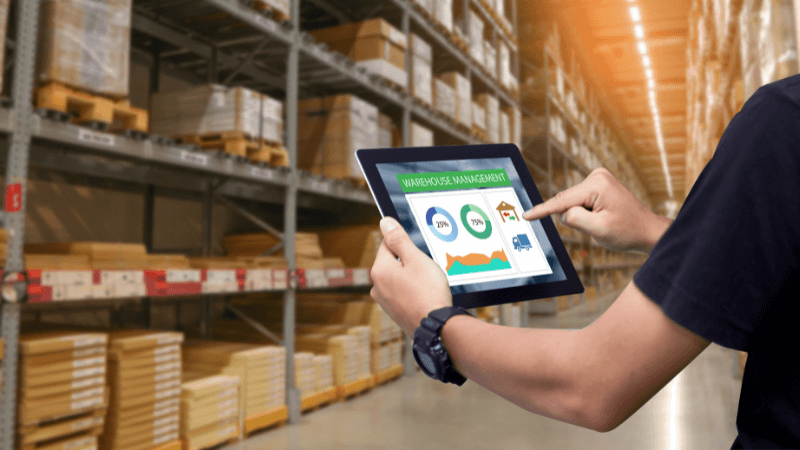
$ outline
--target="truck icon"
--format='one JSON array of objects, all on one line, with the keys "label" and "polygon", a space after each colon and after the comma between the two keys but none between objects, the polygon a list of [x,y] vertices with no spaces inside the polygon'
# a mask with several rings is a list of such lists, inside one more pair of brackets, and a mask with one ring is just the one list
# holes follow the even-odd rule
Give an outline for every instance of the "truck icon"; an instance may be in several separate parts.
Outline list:
[{"label": "truck icon", "polygon": [[529,250],[533,247],[527,235],[525,234],[521,234],[512,238],[512,242],[515,250],[522,251],[522,249]]}]

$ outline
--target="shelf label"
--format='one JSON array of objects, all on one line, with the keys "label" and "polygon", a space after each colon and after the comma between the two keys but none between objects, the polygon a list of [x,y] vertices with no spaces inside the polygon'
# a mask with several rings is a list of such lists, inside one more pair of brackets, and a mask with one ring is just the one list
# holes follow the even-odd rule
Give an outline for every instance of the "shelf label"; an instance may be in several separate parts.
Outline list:
[{"label": "shelf label", "polygon": [[208,156],[206,155],[198,154],[198,153],[186,150],[181,150],[180,157],[182,161],[202,166],[208,166]]},{"label": "shelf label", "polygon": [[250,171],[251,176],[262,179],[271,180],[274,178],[273,172],[270,170],[257,167],[252,167]]},{"label": "shelf label", "polygon": [[22,187],[20,183],[15,183],[13,184],[9,184],[6,189],[5,208],[7,212],[12,213],[19,212],[21,209],[21,201]]},{"label": "shelf label", "polygon": [[115,136],[111,134],[105,133],[97,132],[83,128],[78,128],[78,140],[106,146],[115,146]]},{"label": "shelf label", "polygon": [[331,190],[330,184],[322,181],[313,180],[311,184],[312,184],[312,188],[313,190],[325,193],[329,193]]}]

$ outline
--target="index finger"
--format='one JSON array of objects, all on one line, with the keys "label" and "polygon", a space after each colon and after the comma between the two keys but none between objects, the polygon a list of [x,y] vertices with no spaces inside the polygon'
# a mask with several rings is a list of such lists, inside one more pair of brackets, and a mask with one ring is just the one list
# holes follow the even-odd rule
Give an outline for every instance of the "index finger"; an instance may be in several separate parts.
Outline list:
[{"label": "index finger", "polygon": [[547,216],[554,214],[561,214],[573,207],[578,206],[583,206],[587,208],[592,208],[597,198],[597,194],[592,186],[584,182],[559,193],[554,197],[545,202],[535,206],[530,210],[523,214],[524,219],[530,221],[538,220]]}]

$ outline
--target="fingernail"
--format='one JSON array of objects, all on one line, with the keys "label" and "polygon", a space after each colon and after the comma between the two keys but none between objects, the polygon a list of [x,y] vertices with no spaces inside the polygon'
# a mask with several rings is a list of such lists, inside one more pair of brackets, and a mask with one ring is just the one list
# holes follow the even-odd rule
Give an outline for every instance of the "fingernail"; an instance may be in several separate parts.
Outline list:
[{"label": "fingernail", "polygon": [[391,217],[384,217],[380,222],[380,226],[382,233],[386,234],[399,226],[397,221]]},{"label": "fingernail", "polygon": [[560,216],[560,220],[562,223],[566,223],[566,213],[562,213]]}]

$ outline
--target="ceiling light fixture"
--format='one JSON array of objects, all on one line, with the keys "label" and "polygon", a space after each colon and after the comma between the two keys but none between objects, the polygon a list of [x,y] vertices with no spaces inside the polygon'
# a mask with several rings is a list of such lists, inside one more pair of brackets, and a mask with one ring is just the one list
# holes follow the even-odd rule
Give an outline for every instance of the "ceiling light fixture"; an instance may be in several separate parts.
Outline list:
[{"label": "ceiling light fixture", "polygon": [[641,41],[640,40],[637,44],[638,51],[643,55],[646,55],[647,51],[647,47],[645,42]]},{"label": "ceiling light fixture", "polygon": [[653,73],[652,69],[649,68],[645,70],[646,76],[649,79],[653,79]]},{"label": "ceiling light fixture", "polygon": [[644,67],[649,68],[651,65],[651,60],[649,56],[647,55],[646,55],[642,57]]},{"label": "ceiling light fixture", "polygon": [[640,10],[638,6],[631,6],[630,9],[630,13],[632,20],[636,23],[640,22],[641,20],[641,14]]},{"label": "ceiling light fixture", "polygon": [[644,30],[642,25],[637,23],[634,27],[634,31],[636,38],[640,40],[644,38]]}]

